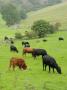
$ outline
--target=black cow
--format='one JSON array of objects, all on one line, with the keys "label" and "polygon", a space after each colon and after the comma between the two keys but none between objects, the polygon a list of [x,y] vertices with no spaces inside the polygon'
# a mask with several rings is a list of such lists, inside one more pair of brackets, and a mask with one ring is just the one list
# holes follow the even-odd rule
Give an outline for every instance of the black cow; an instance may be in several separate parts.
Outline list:
[{"label": "black cow", "polygon": [[6,36],[5,35],[4,40],[8,40],[10,39]]},{"label": "black cow", "polygon": [[30,47],[30,45],[29,44],[25,44],[24,47]]},{"label": "black cow", "polygon": [[17,48],[13,45],[10,46],[10,51],[17,52],[18,54],[18,52]]},{"label": "black cow", "polygon": [[11,44],[14,44],[14,42],[13,38],[9,38]]},{"label": "black cow", "polygon": [[34,49],[32,53],[32,55],[35,59],[37,55],[38,56],[43,55],[41,56],[47,55],[47,51],[43,49]]},{"label": "black cow", "polygon": [[63,37],[59,37],[59,40],[64,40],[64,38]]},{"label": "black cow", "polygon": [[45,69],[46,71],[46,67],[49,66],[49,71],[50,73],[50,68],[53,68],[53,73],[55,68],[60,75],[61,73],[61,69],[56,62],[54,58],[48,55],[45,55],[42,57],[43,61],[43,69],[44,71],[44,66],[45,64]]},{"label": "black cow", "polygon": [[24,45],[24,47],[30,47],[30,46],[29,42],[22,42],[22,45]]},{"label": "black cow", "polygon": [[29,44],[29,42],[24,42],[23,40],[22,45]]},{"label": "black cow", "polygon": [[48,40],[44,39],[43,38],[43,42],[46,42]]},{"label": "black cow", "polygon": [[14,41],[12,40],[9,41],[11,42],[9,43],[14,44]]}]

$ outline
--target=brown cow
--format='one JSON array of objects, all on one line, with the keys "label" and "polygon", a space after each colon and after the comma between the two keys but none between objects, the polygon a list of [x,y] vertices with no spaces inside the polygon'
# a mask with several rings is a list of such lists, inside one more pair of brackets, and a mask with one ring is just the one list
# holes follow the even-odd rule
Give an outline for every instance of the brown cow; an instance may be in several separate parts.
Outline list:
[{"label": "brown cow", "polygon": [[25,70],[27,69],[27,65],[25,63],[24,59],[20,58],[12,57],[10,60],[10,67],[9,65],[10,69],[12,65],[13,69],[14,70],[17,65],[19,68],[20,69],[24,68],[22,69]]},{"label": "brown cow", "polygon": [[27,55],[25,54],[27,53],[31,53],[31,55],[34,49],[29,47],[25,47],[27,48],[23,48],[23,54]]}]

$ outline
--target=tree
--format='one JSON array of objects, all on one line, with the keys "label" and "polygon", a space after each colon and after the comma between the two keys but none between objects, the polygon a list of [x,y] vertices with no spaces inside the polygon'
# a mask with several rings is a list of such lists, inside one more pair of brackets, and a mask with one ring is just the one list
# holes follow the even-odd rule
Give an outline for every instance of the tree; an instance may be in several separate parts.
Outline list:
[{"label": "tree", "polygon": [[20,11],[20,18],[22,19],[26,19],[27,15],[25,11],[22,9]]},{"label": "tree", "polygon": [[34,31],[35,31],[40,38],[43,37],[45,36],[43,35],[47,35],[46,34],[49,29],[49,22],[47,22],[43,20],[39,20],[35,22],[34,22],[33,26],[30,28]]},{"label": "tree", "polygon": [[39,37],[39,38],[43,37],[47,34],[53,33],[59,29],[60,28],[55,25],[53,25],[46,21],[42,20],[39,20],[35,22],[34,23],[31,28],[32,30],[36,32]]},{"label": "tree", "polygon": [[7,22],[5,23],[9,26],[15,24],[19,22],[21,18],[20,19],[20,14],[18,10],[14,5],[10,4],[7,4],[3,6],[1,10],[2,16],[2,18]]}]

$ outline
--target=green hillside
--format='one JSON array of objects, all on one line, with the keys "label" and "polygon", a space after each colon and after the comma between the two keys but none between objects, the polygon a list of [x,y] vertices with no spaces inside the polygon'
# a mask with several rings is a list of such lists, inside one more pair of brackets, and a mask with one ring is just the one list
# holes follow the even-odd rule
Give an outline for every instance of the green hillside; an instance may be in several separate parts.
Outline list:
[{"label": "green hillside", "polygon": [[40,10],[36,12],[32,12],[28,13],[28,18],[23,22],[23,26],[24,24],[25,28],[29,28],[30,25],[31,27],[31,25],[34,21],[42,19],[45,20],[49,21],[53,23],[56,22],[60,22],[62,26],[61,29],[65,29],[63,30],[67,29],[67,3],[61,3],[63,4],[59,4],[54,6],[50,6],[41,10]]},{"label": "green hillside", "polygon": [[[67,90],[66,87],[67,89],[67,35],[66,31],[59,31],[59,32],[52,34],[44,38],[48,41],[47,42],[43,42],[43,38],[39,39],[28,40],[32,48],[42,48],[46,50],[49,55],[53,56],[56,60],[59,66],[61,67],[62,73],[61,75],[57,73],[56,69],[54,73],[53,74],[52,68],[50,73],[49,74],[48,69],[49,71],[48,66],[46,71],[41,70],[43,69],[42,62],[42,57],[40,56],[35,59],[33,58],[31,54],[23,55],[22,52],[23,51],[22,40],[16,40],[15,39],[14,44],[17,48],[19,52],[20,53],[10,52],[10,44],[6,42],[1,42],[2,40],[0,42],[0,90]],[[42,19],[53,22],[57,21],[62,23],[62,25],[61,29],[66,30],[67,28],[67,3],[62,4],[51,7],[49,7],[45,9],[40,10],[36,12],[32,12],[28,13],[28,18],[26,20],[22,21],[21,20],[20,28],[16,29],[12,27],[9,27],[9,28],[6,26],[4,20],[3,22],[1,15],[0,18],[0,38],[4,38],[2,37],[6,35],[10,36],[14,36],[14,33],[19,31],[23,33],[26,30],[30,30],[30,27],[34,21],[41,19]],[[16,67],[14,72],[12,68],[11,67],[9,71],[9,64],[11,57],[20,57],[24,58],[25,61],[27,65],[27,70],[20,70],[18,69],[20,68]],[[58,39],[61,35],[64,39],[64,41],[59,41]]]},{"label": "green hillside", "polygon": [[27,29],[29,31],[31,27],[31,25],[32,25],[34,21],[42,19],[45,20],[49,21],[53,23],[56,22],[60,22],[62,26],[61,25],[61,29],[66,30],[67,28],[67,3],[61,3],[63,4],[53,5],[55,6],[50,6],[46,8],[39,10],[35,12],[32,12],[28,13],[28,18],[27,19],[23,21],[24,20],[21,21],[20,28],[17,29],[17,30],[14,28],[9,27],[11,28],[9,28],[5,25],[3,20],[2,19],[0,15],[0,37],[3,37],[5,35],[9,35],[14,36],[15,32],[19,32],[18,31],[22,33],[23,34]]}]

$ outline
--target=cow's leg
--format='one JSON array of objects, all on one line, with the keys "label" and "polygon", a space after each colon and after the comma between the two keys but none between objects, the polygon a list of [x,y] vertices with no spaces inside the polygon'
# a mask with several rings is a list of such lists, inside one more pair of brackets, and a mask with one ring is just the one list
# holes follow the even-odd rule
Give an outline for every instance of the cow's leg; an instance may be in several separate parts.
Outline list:
[{"label": "cow's leg", "polygon": [[9,71],[11,67],[12,66],[12,62],[10,60]]},{"label": "cow's leg", "polygon": [[10,71],[11,65],[11,64],[10,62],[9,69]]},{"label": "cow's leg", "polygon": [[36,55],[32,56],[35,58],[33,59],[36,59]]},{"label": "cow's leg", "polygon": [[44,70],[44,62],[43,64],[43,72]]},{"label": "cow's leg", "polygon": [[50,71],[50,65],[49,67],[49,73]]},{"label": "cow's leg", "polygon": [[45,65],[45,72],[46,70],[46,66],[48,65]]},{"label": "cow's leg", "polygon": [[15,70],[15,65],[13,65],[13,70]]},{"label": "cow's leg", "polygon": [[26,52],[23,51],[23,55],[27,56],[26,55]]},{"label": "cow's leg", "polygon": [[23,66],[19,66],[20,71],[22,67]]},{"label": "cow's leg", "polygon": [[24,51],[23,50],[22,55],[24,55]]},{"label": "cow's leg", "polygon": [[35,55],[34,59],[37,59]]},{"label": "cow's leg", "polygon": [[53,67],[53,71],[54,73],[54,69]]}]

